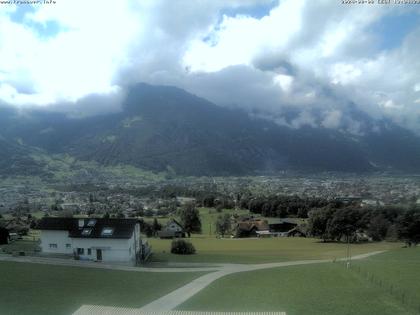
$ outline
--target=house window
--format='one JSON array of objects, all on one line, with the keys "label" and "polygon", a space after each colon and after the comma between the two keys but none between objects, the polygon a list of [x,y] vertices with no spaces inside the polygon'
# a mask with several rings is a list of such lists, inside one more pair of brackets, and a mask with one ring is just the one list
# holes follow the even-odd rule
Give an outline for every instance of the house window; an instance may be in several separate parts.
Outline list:
[{"label": "house window", "polygon": [[104,236],[112,236],[114,231],[114,228],[108,227],[104,227],[102,230],[101,235]]},{"label": "house window", "polygon": [[84,248],[77,248],[77,254],[80,255],[84,255]]},{"label": "house window", "polygon": [[66,244],[66,248],[69,249],[71,248],[71,244]]},{"label": "house window", "polygon": [[92,233],[92,229],[90,228],[84,228],[82,231],[82,236],[88,236]]},{"label": "house window", "polygon": [[57,244],[53,243],[51,243],[50,245],[49,243],[49,248],[54,249],[58,248],[57,247]]},{"label": "house window", "polygon": [[87,253],[89,255],[91,255],[91,248],[88,248]]},{"label": "house window", "polygon": [[88,222],[87,226],[91,227],[95,226],[96,222],[96,219],[90,219]]}]

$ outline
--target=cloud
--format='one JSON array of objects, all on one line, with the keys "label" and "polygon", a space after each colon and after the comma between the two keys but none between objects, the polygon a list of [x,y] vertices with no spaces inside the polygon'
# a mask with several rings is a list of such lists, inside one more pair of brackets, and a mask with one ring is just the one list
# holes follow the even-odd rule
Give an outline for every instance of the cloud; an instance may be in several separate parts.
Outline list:
[{"label": "cloud", "polygon": [[[367,6],[351,6],[344,9],[342,5],[333,4],[329,1],[309,2],[287,0],[282,2],[266,16],[260,19],[240,16],[236,17],[226,17],[203,37],[192,42],[184,56],[183,61],[191,71],[205,73],[218,72],[222,73],[233,65],[242,65],[263,71],[264,75],[255,70],[255,79],[260,76],[261,87],[258,92],[252,92],[257,83],[253,81],[252,86],[242,85],[242,92],[248,96],[243,102],[246,107],[253,107],[259,111],[271,111],[273,119],[279,119],[278,114],[284,113],[290,106],[301,109],[301,115],[293,125],[299,125],[301,121],[310,125],[319,120],[321,126],[337,127],[338,113],[343,111],[350,104],[355,104],[361,109],[376,119],[389,118],[414,130],[420,131],[418,109],[412,106],[420,99],[415,87],[418,82],[416,75],[420,69],[417,56],[420,50],[417,39],[420,27],[407,29],[398,46],[381,49],[380,43],[383,36],[392,36],[392,34],[379,34],[372,31],[372,26],[386,22],[390,15],[403,22],[407,14],[419,16],[419,10],[415,7],[408,8],[379,6],[374,8]],[[244,82],[239,78],[231,78],[231,84],[225,81],[225,89],[231,91],[239,90],[232,85]],[[320,119],[309,119],[308,107],[325,116]],[[346,128],[356,134],[362,124],[349,123]],[[258,102],[249,93],[263,97]],[[274,85],[269,83],[268,76],[271,76]]]},{"label": "cloud", "polygon": [[301,26],[301,18],[300,13],[303,1],[299,0],[293,1],[283,1],[275,8],[270,11],[269,15],[258,19],[248,16],[239,15],[234,17],[227,16],[223,16],[222,21],[213,27],[205,37],[196,39],[191,42],[184,56],[183,63],[193,71],[203,71],[210,72],[219,71],[227,66],[238,65],[250,65],[253,59],[264,49],[280,49],[284,48],[293,35],[298,32]]},{"label": "cloud", "polygon": [[[334,1],[283,0],[279,1],[236,0],[190,1],[139,0],[103,1],[57,0],[57,5],[39,6],[25,13],[20,21],[13,21],[12,16],[20,7],[9,6],[0,13],[0,101],[17,106],[39,106],[77,113],[85,108],[88,113],[116,110],[123,100],[126,87],[138,81],[178,86],[223,106],[244,108],[254,115],[268,117],[274,121],[295,128],[305,125],[342,129],[358,134],[366,123],[353,117],[352,106],[376,119],[386,118],[419,131],[420,63],[418,59],[420,30],[419,23],[412,22],[420,16],[419,6],[394,6],[366,5],[346,6]],[[58,26],[58,31],[52,34],[41,34],[33,25],[47,25],[53,21]],[[392,28],[383,28],[392,21],[406,25],[393,35]],[[385,35],[395,38],[383,45]],[[401,23],[409,18],[411,23]]]},{"label": "cloud", "polygon": [[332,129],[338,128],[341,124],[342,113],[340,111],[336,110],[332,110],[332,111],[327,112],[321,124],[323,127],[330,128],[334,128]]},{"label": "cloud", "polygon": [[[3,101],[19,106],[26,106],[30,105],[47,106],[57,103],[73,103],[90,94],[112,94],[118,87],[114,81],[114,75],[126,61],[127,50],[138,29],[137,22],[131,13],[126,1],[116,2],[92,0],[88,2],[77,0],[73,1],[59,1],[54,5],[41,5],[33,12],[28,12],[25,16],[22,23],[16,23],[7,15],[0,15],[0,53],[2,57],[0,63],[0,96]],[[44,24],[50,21],[56,21],[60,26],[61,30],[56,36],[45,38],[29,25],[33,22]],[[101,14],[91,15],[96,12]]]}]

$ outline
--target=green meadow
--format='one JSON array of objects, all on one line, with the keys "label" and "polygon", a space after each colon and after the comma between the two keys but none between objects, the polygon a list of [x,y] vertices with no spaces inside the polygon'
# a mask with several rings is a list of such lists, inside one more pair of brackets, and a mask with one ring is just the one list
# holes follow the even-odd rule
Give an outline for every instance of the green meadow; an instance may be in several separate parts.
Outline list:
[{"label": "green meadow", "polygon": [[[195,247],[198,253],[191,255],[183,256],[171,254],[170,249],[171,240],[149,239],[149,242],[152,246],[153,254],[151,258],[151,262],[198,262],[221,263],[261,263],[296,260],[311,259],[336,259],[346,256],[347,245],[342,243],[324,243],[312,238],[289,238],[285,237],[271,238],[235,239],[228,238],[224,239],[219,239],[215,237],[202,237],[198,235],[194,235],[189,239]],[[352,255],[362,254],[374,251],[385,250],[401,247],[401,243],[378,242],[380,243],[364,243],[351,245],[351,251]]]},{"label": "green meadow", "polygon": [[92,304],[125,307],[140,307],[176,289],[198,277],[204,273],[154,273],[119,271],[99,269],[45,265],[24,263],[0,262],[0,314],[39,315],[67,315],[71,314],[84,304]]},{"label": "green meadow", "polygon": [[[420,300],[420,248],[415,249],[398,249],[363,260],[354,263],[352,268],[347,269],[343,263],[329,263],[279,268],[233,274],[218,280],[177,308],[183,310],[222,311],[285,311],[289,315],[344,315],[369,315],[373,314],[392,315],[419,314]],[[411,301],[403,301],[400,296],[378,281],[372,281],[357,269],[362,268],[369,270],[378,279],[385,279],[397,286],[406,292]]]}]

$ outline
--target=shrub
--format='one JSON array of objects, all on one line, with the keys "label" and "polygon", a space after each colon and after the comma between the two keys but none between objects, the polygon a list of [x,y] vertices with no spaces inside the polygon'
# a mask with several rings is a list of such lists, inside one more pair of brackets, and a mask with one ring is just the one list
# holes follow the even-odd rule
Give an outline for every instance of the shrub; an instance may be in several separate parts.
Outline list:
[{"label": "shrub", "polygon": [[195,253],[195,249],[192,243],[186,241],[181,239],[177,240],[173,240],[171,244],[171,253],[175,254],[184,255],[188,255],[193,254]]}]

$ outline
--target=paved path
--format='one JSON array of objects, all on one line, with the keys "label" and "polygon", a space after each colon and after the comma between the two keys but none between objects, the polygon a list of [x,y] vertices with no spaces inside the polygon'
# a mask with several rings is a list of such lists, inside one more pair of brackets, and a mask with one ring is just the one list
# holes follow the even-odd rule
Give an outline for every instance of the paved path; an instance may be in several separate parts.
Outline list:
[{"label": "paved path", "polygon": [[[274,263],[258,264],[252,264],[248,265],[242,264],[228,264],[220,265],[218,271],[207,274],[198,278],[178,289],[138,309],[133,310],[138,313],[133,313],[132,309],[125,312],[120,308],[101,306],[85,305],[73,314],[76,315],[106,314],[108,315],[115,314],[140,314],[154,312],[168,312],[174,309],[181,304],[209,285],[216,280],[224,276],[235,273],[282,267],[333,262],[333,260],[327,259],[323,260],[311,260],[291,261]],[[385,251],[375,251],[370,253],[353,256],[351,260],[358,260],[382,253]],[[186,269],[191,270],[195,270],[198,268],[182,268],[182,270]],[[345,257],[337,260],[338,261],[346,261]]]},{"label": "paved path", "polygon": [[0,261],[6,261],[41,264],[56,265],[60,266],[77,267],[104,269],[125,271],[140,272],[196,272],[215,271],[220,269],[224,265],[216,265],[206,264],[205,263],[206,267],[200,267],[199,265],[187,268],[188,267],[171,267],[161,268],[139,267],[125,265],[109,264],[90,261],[79,261],[71,259],[57,258],[42,257],[26,256],[20,256],[16,257],[7,255],[0,255]]}]

